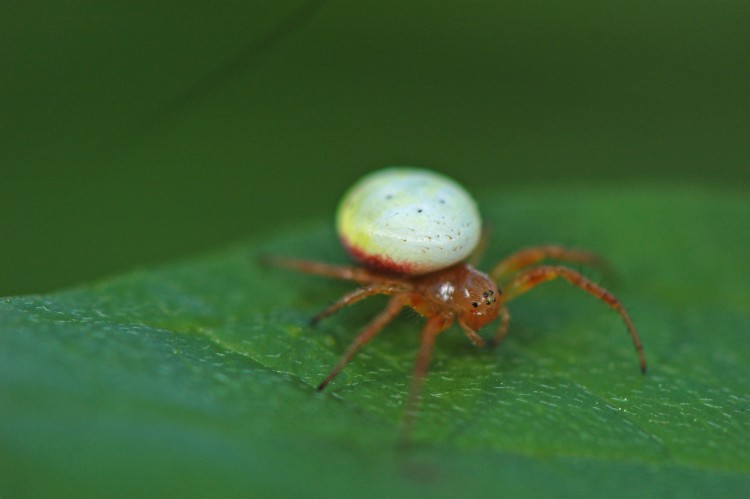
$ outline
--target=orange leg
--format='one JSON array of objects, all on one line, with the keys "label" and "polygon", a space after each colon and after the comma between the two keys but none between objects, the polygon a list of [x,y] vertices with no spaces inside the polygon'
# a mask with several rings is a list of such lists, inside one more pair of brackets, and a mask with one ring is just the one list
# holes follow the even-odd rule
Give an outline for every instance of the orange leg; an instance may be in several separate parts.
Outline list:
[{"label": "orange leg", "polygon": [[532,247],[517,252],[509,256],[500,262],[493,268],[489,274],[495,282],[499,283],[521,269],[539,262],[545,259],[554,259],[563,262],[574,262],[594,265],[601,267],[608,267],[604,261],[597,255],[593,253],[581,250],[568,249],[558,246],[551,245],[547,246]]},{"label": "orange leg", "polygon": [[414,423],[416,419],[421,398],[421,394],[432,353],[436,337],[453,323],[453,317],[449,315],[437,315],[429,318],[422,330],[420,348],[415,363],[411,382],[406,402],[404,420],[401,432],[401,442],[406,443]]},{"label": "orange leg", "polygon": [[641,372],[646,374],[646,362],[643,347],[636,330],[627,312],[618,300],[610,292],[594,283],[572,269],[561,266],[539,266],[528,270],[517,275],[506,288],[504,299],[510,300],[528,291],[540,283],[561,277],[583,290],[591,294],[605,303],[618,312],[624,321],[631,336],[640,361]]},{"label": "orange leg", "polygon": [[331,315],[344,307],[358,302],[370,296],[379,294],[388,295],[393,295],[409,291],[408,288],[382,284],[374,284],[366,287],[359,288],[343,296],[337,301],[322,311],[310,320],[310,325],[315,325],[321,320]]},{"label": "orange leg", "polygon": [[481,348],[485,346],[485,342],[483,338],[474,330],[467,325],[459,319],[458,323],[466,335],[474,345]]},{"label": "orange leg", "polygon": [[363,345],[370,341],[373,338],[398,314],[405,304],[405,300],[403,296],[395,296],[389,302],[385,309],[371,321],[350,345],[346,351],[340,358],[337,364],[317,388],[318,391],[323,390],[339,373],[344,366],[349,363]]},{"label": "orange leg", "polygon": [[349,280],[357,282],[361,284],[372,284],[395,283],[399,282],[398,280],[385,277],[375,274],[363,268],[344,265],[334,265],[317,262],[284,257],[268,256],[263,258],[263,262],[271,265],[310,274],[318,275],[345,280]]},{"label": "orange leg", "polygon": [[501,319],[500,325],[495,336],[491,341],[491,345],[494,346],[498,344],[503,340],[506,335],[508,331],[510,316],[506,306],[501,304],[499,312]]}]

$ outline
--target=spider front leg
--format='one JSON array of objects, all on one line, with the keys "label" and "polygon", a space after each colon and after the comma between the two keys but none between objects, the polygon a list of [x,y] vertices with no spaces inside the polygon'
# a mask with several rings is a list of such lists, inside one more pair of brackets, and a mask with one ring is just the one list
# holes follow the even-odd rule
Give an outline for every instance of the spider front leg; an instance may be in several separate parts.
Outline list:
[{"label": "spider front leg", "polygon": [[642,344],[635,328],[627,312],[616,297],[608,291],[589,280],[577,272],[569,268],[561,266],[540,266],[518,273],[505,289],[504,299],[508,301],[528,291],[537,285],[556,278],[562,278],[599,299],[618,312],[623,320],[630,334],[639,358],[642,373],[646,374],[646,361]]},{"label": "spider front leg", "polygon": [[595,254],[587,251],[566,248],[555,245],[549,245],[545,246],[533,247],[524,249],[512,254],[501,261],[491,270],[489,274],[498,285],[513,274],[523,268],[540,262],[545,259],[552,259],[564,262],[570,262],[588,264],[600,267],[609,268],[609,266],[602,258]]},{"label": "spider front leg", "polygon": [[491,341],[491,346],[495,346],[501,342],[507,334],[509,326],[510,316],[506,306],[502,304],[499,309],[499,313],[501,320],[496,334]]},{"label": "spider front leg", "polygon": [[466,325],[463,321],[459,319],[458,323],[470,341],[476,346],[480,348],[485,347],[485,340],[473,329]]}]

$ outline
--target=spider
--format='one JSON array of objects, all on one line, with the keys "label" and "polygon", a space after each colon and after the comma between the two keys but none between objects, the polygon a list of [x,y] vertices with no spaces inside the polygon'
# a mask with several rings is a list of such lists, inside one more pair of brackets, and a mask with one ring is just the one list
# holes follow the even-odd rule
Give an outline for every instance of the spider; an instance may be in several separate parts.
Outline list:
[{"label": "spider", "polygon": [[597,298],[619,313],[630,334],[639,358],[641,373],[646,373],[646,360],[639,336],[626,310],[614,295],[569,267],[558,265],[538,265],[546,259],[587,264],[602,263],[594,253],[551,245],[527,248],[512,254],[495,265],[488,274],[475,269],[467,260],[475,260],[482,245],[481,223],[475,203],[465,190],[451,179],[427,170],[411,168],[389,168],[372,173],[361,180],[344,196],[337,213],[337,229],[344,247],[363,266],[336,265],[282,257],[268,257],[270,264],[306,273],[352,281],[360,285],[311,319],[312,325],[343,308],[373,295],[386,295],[390,297],[384,310],[371,320],[355,338],[317,389],[322,391],[354,357],[361,347],[370,341],[406,306],[425,318],[406,403],[404,428],[406,433],[416,417],[420,397],[436,337],[456,322],[470,341],[479,348],[487,343],[478,333],[481,328],[499,318],[499,327],[489,343],[496,345],[502,341],[508,330],[510,317],[506,304],[544,282],[561,278]]}]

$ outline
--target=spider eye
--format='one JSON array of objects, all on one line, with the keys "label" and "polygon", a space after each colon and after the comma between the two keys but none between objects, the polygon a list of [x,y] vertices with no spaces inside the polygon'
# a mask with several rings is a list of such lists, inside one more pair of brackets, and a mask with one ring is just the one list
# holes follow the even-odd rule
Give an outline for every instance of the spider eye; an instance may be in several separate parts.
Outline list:
[{"label": "spider eye", "polygon": [[488,306],[497,301],[496,297],[494,295],[494,291],[491,289],[487,290],[482,295],[485,300],[486,305],[488,305]]},{"label": "spider eye", "polygon": [[479,306],[478,302],[474,301],[471,303],[474,308],[477,308]]}]

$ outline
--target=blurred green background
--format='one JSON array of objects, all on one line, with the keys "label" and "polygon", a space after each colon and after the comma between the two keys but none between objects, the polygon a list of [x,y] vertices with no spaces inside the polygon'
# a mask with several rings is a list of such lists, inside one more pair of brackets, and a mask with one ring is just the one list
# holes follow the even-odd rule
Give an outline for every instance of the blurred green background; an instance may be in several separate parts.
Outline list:
[{"label": "blurred green background", "polygon": [[691,183],[746,192],[750,182],[750,2],[687,0],[533,2],[472,1],[458,2],[332,1],[216,2],[113,0],[107,2],[7,0],[0,6],[0,242],[0,295],[48,291],[139,266],[173,259],[316,217],[330,217],[341,192],[364,172],[386,165],[409,164],[444,170],[478,193],[539,183]]}]

